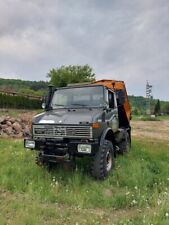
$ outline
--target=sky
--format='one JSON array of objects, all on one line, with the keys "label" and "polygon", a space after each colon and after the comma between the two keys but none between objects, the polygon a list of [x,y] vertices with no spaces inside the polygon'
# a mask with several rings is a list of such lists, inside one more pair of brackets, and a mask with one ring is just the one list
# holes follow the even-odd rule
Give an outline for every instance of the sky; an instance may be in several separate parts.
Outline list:
[{"label": "sky", "polygon": [[79,0],[0,0],[0,78],[11,78],[27,80],[47,80],[47,74],[50,69],[59,67],[63,65],[81,65],[88,64],[92,67],[97,79],[111,79],[124,80],[129,94],[139,96],[145,96],[145,88],[147,79],[153,87],[153,98],[164,100],[169,100],[169,0],[163,0]]}]

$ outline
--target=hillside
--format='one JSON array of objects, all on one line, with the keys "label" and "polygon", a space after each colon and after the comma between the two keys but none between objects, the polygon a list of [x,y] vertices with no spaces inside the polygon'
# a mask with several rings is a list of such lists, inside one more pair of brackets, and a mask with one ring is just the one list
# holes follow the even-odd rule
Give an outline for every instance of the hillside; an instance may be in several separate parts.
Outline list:
[{"label": "hillside", "polygon": [[16,79],[6,79],[0,78],[0,89],[6,90],[10,90],[15,91],[21,93],[31,94],[38,95],[42,95],[47,88],[48,83],[44,81],[28,81]]}]

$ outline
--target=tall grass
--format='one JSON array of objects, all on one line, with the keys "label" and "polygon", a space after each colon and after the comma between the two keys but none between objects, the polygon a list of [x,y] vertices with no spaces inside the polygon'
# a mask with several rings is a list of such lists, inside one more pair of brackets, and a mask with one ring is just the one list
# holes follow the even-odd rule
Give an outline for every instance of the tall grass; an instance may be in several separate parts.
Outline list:
[{"label": "tall grass", "polygon": [[[163,216],[167,213],[166,205],[169,198],[169,154],[167,141],[162,144],[154,141],[145,141],[144,143],[137,140],[133,141],[131,152],[124,156],[118,156],[116,159],[116,164],[115,168],[110,175],[105,181],[96,181],[90,176],[89,169],[88,160],[78,160],[76,170],[72,171],[66,171],[60,166],[50,171],[45,168],[39,167],[35,164],[35,152],[29,151],[24,151],[22,140],[10,140],[0,139],[0,190],[3,197],[4,192],[9,202],[8,205],[0,210],[5,212],[0,215],[0,221],[5,223],[6,219],[4,215],[9,216],[8,221],[15,212],[20,213],[20,216],[15,217],[15,222],[19,223],[19,219],[26,224],[38,224],[40,220],[39,215],[43,212],[47,222],[49,217],[58,218],[59,214],[55,211],[55,207],[62,216],[58,221],[62,221],[62,225],[65,218],[65,224],[74,224],[66,220],[66,217],[75,222],[77,218],[86,220],[88,224],[94,224],[92,218],[86,218],[83,210],[88,210],[88,214],[91,209],[109,210],[133,210],[140,209],[140,210],[161,208],[159,215],[155,215],[158,221],[161,221],[161,217],[168,222],[167,216]],[[142,214],[129,220],[126,224],[142,224],[138,221],[146,221],[153,220],[154,217],[145,217],[145,219]],[[99,212],[92,213],[95,222],[101,223],[110,217],[100,216]],[[124,220],[120,218],[116,224],[123,224]],[[7,211],[6,207],[11,209],[12,215]],[[71,214],[75,212],[78,214],[75,217]],[[2,197],[1,201],[5,203],[5,198]],[[82,218],[77,212],[82,213]],[[111,221],[107,220],[106,225]],[[13,202],[11,199],[15,196]],[[59,222],[52,224],[61,224]]]}]

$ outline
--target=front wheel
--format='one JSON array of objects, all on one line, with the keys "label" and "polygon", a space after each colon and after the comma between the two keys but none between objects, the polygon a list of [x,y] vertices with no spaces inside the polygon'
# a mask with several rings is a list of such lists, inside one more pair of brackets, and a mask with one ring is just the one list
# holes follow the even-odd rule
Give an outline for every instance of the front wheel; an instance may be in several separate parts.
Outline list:
[{"label": "front wheel", "polygon": [[52,162],[51,162],[47,160],[45,160],[45,159],[42,155],[41,153],[38,153],[36,157],[35,162],[38,166],[48,168],[46,169],[51,169],[57,164]]},{"label": "front wheel", "polygon": [[111,142],[105,139],[102,145],[101,144],[98,151],[94,157],[93,159],[92,168],[92,176],[93,176],[98,179],[104,179],[109,173],[114,165],[114,151],[113,146]]}]

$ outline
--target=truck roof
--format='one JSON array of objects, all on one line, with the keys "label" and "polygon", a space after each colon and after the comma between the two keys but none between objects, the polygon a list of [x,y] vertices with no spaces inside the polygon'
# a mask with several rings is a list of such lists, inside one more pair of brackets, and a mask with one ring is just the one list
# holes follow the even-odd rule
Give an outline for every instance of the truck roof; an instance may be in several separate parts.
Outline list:
[{"label": "truck roof", "polygon": [[91,82],[75,83],[68,84],[67,87],[64,88],[68,88],[73,87],[94,86],[92,85],[104,86],[108,88],[117,90],[117,89],[121,90],[119,89],[124,89],[125,85],[124,81],[110,80],[103,79],[101,80]]},{"label": "truck roof", "polygon": [[92,82],[92,84],[97,85],[102,85],[108,88],[116,90],[120,90],[125,88],[125,84],[124,81],[112,80],[103,79],[101,80],[100,80]]}]

